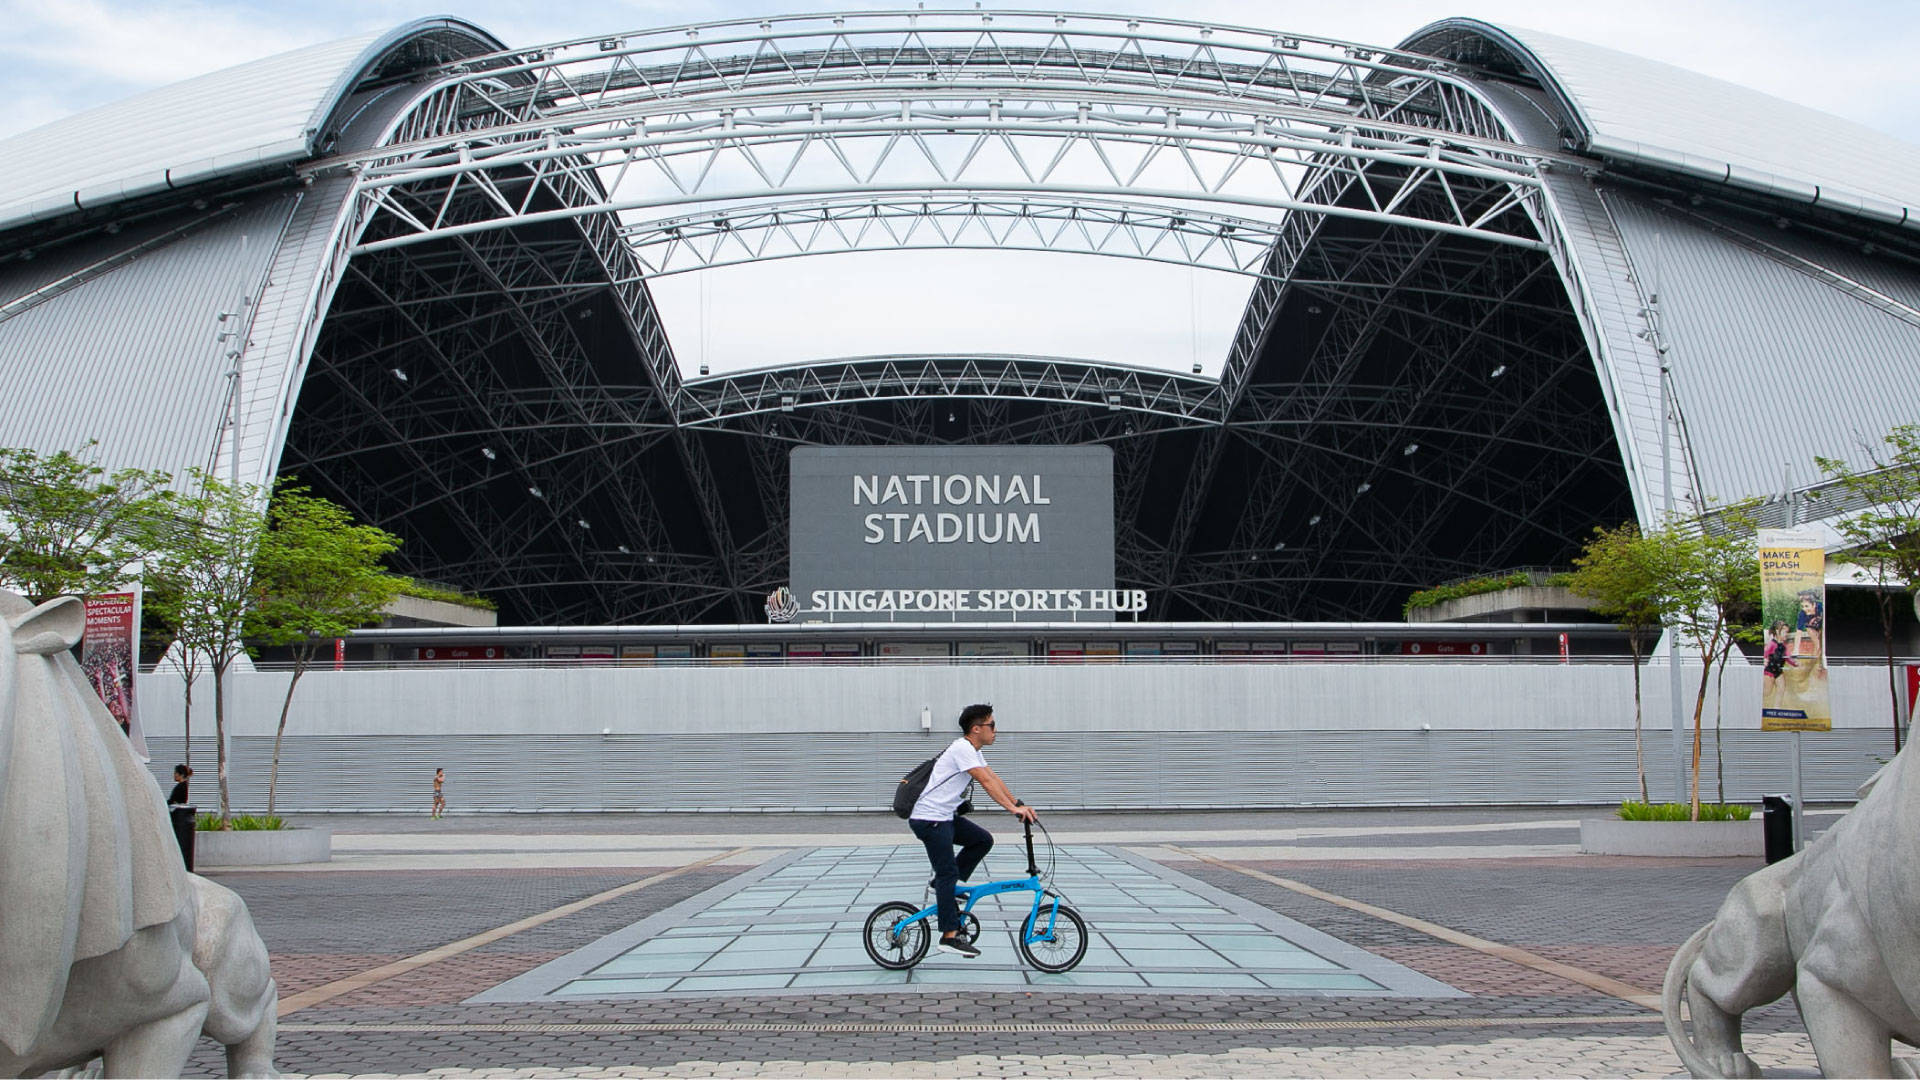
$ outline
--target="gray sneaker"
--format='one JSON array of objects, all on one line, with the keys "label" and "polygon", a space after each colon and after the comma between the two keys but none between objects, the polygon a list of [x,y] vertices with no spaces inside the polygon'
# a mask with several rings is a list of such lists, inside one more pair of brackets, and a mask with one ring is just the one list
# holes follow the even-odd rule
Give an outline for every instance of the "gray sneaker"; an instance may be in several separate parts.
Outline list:
[{"label": "gray sneaker", "polygon": [[941,938],[939,942],[939,949],[944,952],[952,953],[968,959],[977,958],[980,954],[980,950],[970,942],[955,937],[953,938]]}]

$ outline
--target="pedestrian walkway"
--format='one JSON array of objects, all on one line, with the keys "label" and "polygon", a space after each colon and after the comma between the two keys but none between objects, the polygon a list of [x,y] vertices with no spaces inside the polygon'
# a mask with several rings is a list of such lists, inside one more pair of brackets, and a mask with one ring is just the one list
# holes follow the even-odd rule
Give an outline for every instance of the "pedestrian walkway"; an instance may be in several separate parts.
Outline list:
[{"label": "pedestrian walkway", "polygon": [[[245,896],[270,951],[282,998],[278,1064],[287,1074],[488,1076],[1191,1075],[1679,1075],[1653,1003],[1668,959],[1759,859],[1683,860],[1601,858],[1577,855],[1577,811],[1423,810],[1241,814],[1055,814],[1047,822],[1061,845],[1060,884],[1098,936],[1073,981],[1043,982],[1013,959],[1009,910],[982,914],[989,951],[978,961],[933,956],[908,975],[884,974],[863,957],[852,920],[883,898],[924,896],[924,856],[882,815],[524,815],[433,820],[371,815],[334,819],[337,858],[323,869],[210,873]],[[1749,1050],[1769,1075],[1813,1075],[1813,1062],[1790,1001],[1748,1014]],[[190,1075],[224,1075],[224,1061],[209,1042],[195,1055]]]},{"label": "pedestrian walkway", "polygon": [[[1045,974],[1022,964],[1014,939],[1031,907],[1031,893],[986,898],[973,909],[981,924],[982,958],[967,960],[933,951],[914,969],[893,972],[874,965],[861,942],[866,915],[880,903],[903,898],[919,908],[932,904],[924,850],[917,846],[816,848],[794,852],[473,998],[477,1002],[653,996],[665,994],[894,989],[937,994],[972,987],[1042,987],[1058,991],[1121,990],[1276,992],[1293,995],[1460,996],[1458,991],[1154,862],[1116,849],[1089,846],[1064,848],[1041,858],[1054,864],[1053,885],[1089,925],[1089,948],[1072,972]],[[976,878],[1013,876],[1017,868],[1003,856],[987,861]]]}]

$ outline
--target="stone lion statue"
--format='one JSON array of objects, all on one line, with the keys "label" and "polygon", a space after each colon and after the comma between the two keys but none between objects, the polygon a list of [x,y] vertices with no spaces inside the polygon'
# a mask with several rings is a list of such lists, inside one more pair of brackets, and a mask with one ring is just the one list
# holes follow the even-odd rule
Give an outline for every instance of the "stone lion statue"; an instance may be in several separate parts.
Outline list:
[{"label": "stone lion statue", "polygon": [[202,1032],[225,1045],[231,1075],[271,1076],[278,995],[265,950],[242,900],[230,890],[185,871],[156,782],[141,764],[69,652],[83,631],[82,605],[71,597],[33,606],[0,589],[0,1040],[0,1077],[97,1066],[105,1076],[179,1076]]},{"label": "stone lion statue", "polygon": [[1920,759],[1909,745],[1862,787],[1858,805],[1804,851],[1749,876],[1734,887],[1713,919],[1683,945],[1669,966],[1662,993],[1666,1029],[1682,1062],[1695,1077],[1754,1077],[1761,1074],[1741,1046],[1741,1017],[1747,1011],[1794,992],[1822,1072],[1828,1077],[1916,1077],[1913,1059],[1892,1057],[1893,1039],[1913,1046],[1920,1037],[1920,812]]}]

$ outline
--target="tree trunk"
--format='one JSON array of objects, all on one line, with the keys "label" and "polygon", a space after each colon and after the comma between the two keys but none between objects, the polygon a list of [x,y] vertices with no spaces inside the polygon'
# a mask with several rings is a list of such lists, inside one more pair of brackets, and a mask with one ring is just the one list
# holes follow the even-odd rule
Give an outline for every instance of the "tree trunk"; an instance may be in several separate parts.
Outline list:
[{"label": "tree trunk", "polygon": [[1725,668],[1734,644],[1730,636],[1725,648],[1721,650],[1717,666],[1715,693],[1716,709],[1715,727],[1716,739],[1716,783],[1717,799],[1719,803],[1725,804],[1726,798],[1724,783],[1724,755],[1722,739],[1722,728],[1724,693],[1724,680]]},{"label": "tree trunk", "polygon": [[268,796],[266,810],[267,817],[272,817],[275,811],[277,788],[277,772],[284,732],[287,723],[291,701],[296,687],[310,660],[311,652],[295,648],[294,653],[294,666],[280,714],[273,747],[270,767]]},{"label": "tree trunk", "polygon": [[1890,592],[1883,586],[1875,592],[1879,603],[1887,663],[1887,674],[1891,705],[1894,753],[1899,754],[1902,744],[1902,734],[1900,720],[1901,704],[1894,660],[1893,598]]},{"label": "tree trunk", "polygon": [[1629,634],[1629,642],[1632,659],[1634,688],[1634,739],[1637,775],[1642,802],[1651,803],[1644,761],[1642,734],[1642,675],[1640,663],[1640,635],[1636,631]]},{"label": "tree trunk", "polygon": [[1703,670],[1696,695],[1694,714],[1690,784],[1690,820],[1698,821],[1700,817],[1700,769],[1703,742],[1702,735],[1704,704],[1712,671],[1713,646],[1711,642],[1702,652]]},{"label": "tree trunk", "polygon": [[217,775],[220,811],[220,827],[224,829],[230,826],[231,813],[229,794],[228,763],[227,746],[224,733],[224,673],[226,664],[215,660],[210,666],[214,679],[217,762]]},{"label": "tree trunk", "polygon": [[183,648],[182,665],[184,688],[183,729],[184,739],[183,763],[191,768],[191,715],[194,672],[185,662],[185,653]]}]

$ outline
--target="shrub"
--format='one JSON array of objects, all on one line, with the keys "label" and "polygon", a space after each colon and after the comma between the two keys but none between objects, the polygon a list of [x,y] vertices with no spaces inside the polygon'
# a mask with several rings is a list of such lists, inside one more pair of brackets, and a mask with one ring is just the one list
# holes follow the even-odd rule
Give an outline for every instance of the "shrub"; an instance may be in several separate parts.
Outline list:
[{"label": "shrub", "polygon": [[1414,610],[1434,606],[1449,600],[1528,586],[1535,582],[1525,571],[1496,577],[1478,578],[1418,591],[1412,594],[1403,606],[1403,615],[1409,614]]},{"label": "shrub", "polygon": [[489,598],[470,595],[448,588],[421,582],[410,578],[403,578],[398,590],[400,594],[420,599],[448,603],[480,610],[497,611],[497,604]]},{"label": "shrub", "polygon": [[[1620,818],[1631,821],[1686,821],[1691,819],[1689,804],[1684,803],[1663,803],[1655,804],[1630,800],[1622,803],[1618,813]],[[1700,807],[1700,821],[1745,821],[1751,817],[1752,807],[1740,804],[1722,804],[1702,803]]]},{"label": "shrub", "polygon": [[[262,815],[236,814],[231,817],[227,828],[232,831],[276,831],[286,828],[284,819],[278,816]],[[207,813],[199,816],[196,823],[196,831],[223,831],[218,814]]]}]

